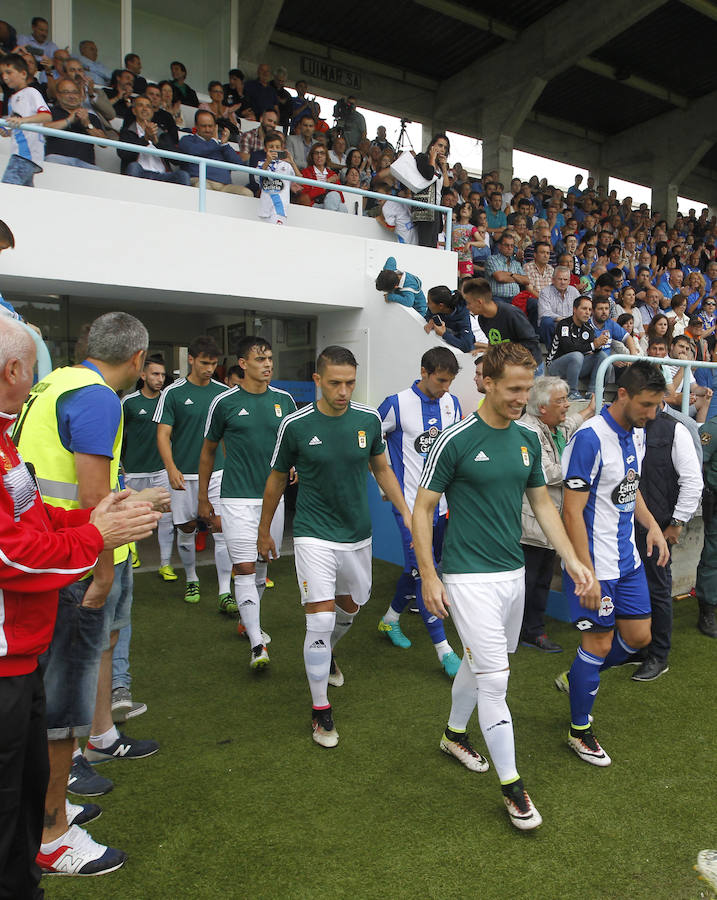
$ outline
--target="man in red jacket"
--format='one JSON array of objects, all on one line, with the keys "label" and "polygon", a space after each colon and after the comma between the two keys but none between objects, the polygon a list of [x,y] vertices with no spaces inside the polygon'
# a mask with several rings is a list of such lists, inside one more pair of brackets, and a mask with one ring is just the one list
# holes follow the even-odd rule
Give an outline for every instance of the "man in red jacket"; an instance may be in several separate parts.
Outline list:
[{"label": "man in red jacket", "polygon": [[68,511],[43,504],[34,478],[11,441],[10,431],[32,384],[36,350],[31,337],[20,323],[4,318],[0,322],[0,899],[43,898],[39,885],[40,871],[35,862],[42,834],[45,795],[49,772],[43,679],[38,667],[38,657],[46,650],[52,637],[58,604],[58,589],[75,581],[95,565],[100,552],[149,535],[159,519],[148,503],[125,505],[126,492],[108,496],[94,508]]}]

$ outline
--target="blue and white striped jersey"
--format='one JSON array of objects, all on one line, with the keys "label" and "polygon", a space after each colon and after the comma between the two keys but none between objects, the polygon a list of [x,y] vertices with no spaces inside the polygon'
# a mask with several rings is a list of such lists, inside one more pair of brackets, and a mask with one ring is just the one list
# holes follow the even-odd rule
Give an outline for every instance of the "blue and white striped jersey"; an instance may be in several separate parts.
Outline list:
[{"label": "blue and white striped jersey", "polygon": [[585,422],[572,437],[561,457],[565,489],[591,492],[584,511],[590,553],[597,578],[601,580],[613,580],[628,575],[641,565],[634,537],[634,513],[642,463],[645,453],[645,433],[643,429],[625,430],[613,420],[606,406],[600,414]]},{"label": "blue and white striped jersey", "polygon": [[[392,467],[410,510],[414,505],[418,486],[428,452],[443,429],[459,421],[463,415],[458,399],[449,393],[445,393],[440,399],[431,399],[418,389],[418,379],[411,387],[386,398],[378,409],[382,422],[382,431],[387,443]],[[442,495],[438,509],[438,515],[445,515],[447,509],[446,498]]]}]

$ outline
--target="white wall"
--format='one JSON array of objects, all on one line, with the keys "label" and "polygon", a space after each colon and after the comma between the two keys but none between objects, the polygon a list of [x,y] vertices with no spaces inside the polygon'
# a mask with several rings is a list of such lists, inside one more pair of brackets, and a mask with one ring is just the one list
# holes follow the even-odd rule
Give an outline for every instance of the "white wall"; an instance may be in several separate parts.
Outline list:
[{"label": "white wall", "polygon": [[72,0],[72,54],[79,52],[79,43],[83,40],[94,40],[98,47],[98,60],[111,70],[122,66],[120,31],[120,0]]}]

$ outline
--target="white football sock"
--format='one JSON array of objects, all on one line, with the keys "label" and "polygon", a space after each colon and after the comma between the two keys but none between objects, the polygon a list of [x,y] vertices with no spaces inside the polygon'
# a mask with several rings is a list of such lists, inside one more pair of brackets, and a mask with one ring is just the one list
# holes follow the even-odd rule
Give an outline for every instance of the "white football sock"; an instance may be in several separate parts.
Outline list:
[{"label": "white football sock", "polygon": [[114,724],[110,729],[100,735],[90,735],[89,741],[98,749],[106,749],[119,739],[119,732]]},{"label": "white football sock", "polygon": [[174,529],[171,513],[165,513],[160,518],[157,529],[160,554],[160,565],[165,566],[170,564],[174,537]]},{"label": "white football sock", "polygon": [[439,661],[442,661],[443,657],[449,653],[453,651],[447,639],[445,639],[433,645],[435,650],[436,650]]},{"label": "white football sock", "polygon": [[383,617],[384,622],[391,624],[399,622],[400,618],[400,614],[393,609],[391,605],[389,605],[388,609]]},{"label": "white football sock", "polygon": [[306,614],[306,635],[304,645],[304,657],[306,672],[312,698],[312,705],[316,708],[324,708],[329,706],[327,691],[329,674],[331,662],[331,637],[336,619],[336,613],[324,611],[316,613]]},{"label": "white football sock", "polygon": [[476,707],[477,695],[476,677],[472,672],[464,655],[452,685],[452,704],[447,726],[452,730],[461,733],[465,732],[472,714]]},{"label": "white football sock", "polygon": [[214,545],[214,555],[218,581],[218,591],[220,595],[230,593],[232,566],[227,547],[225,538],[222,533],[213,533]]},{"label": "white football sock", "polygon": [[350,628],[358,611],[350,614],[337,605],[335,606],[335,623],[331,637],[331,649],[333,650],[338,642],[347,632]]},{"label": "white football sock", "polygon": [[259,598],[260,601],[262,599],[266,584],[267,571],[268,563],[257,561],[255,568],[256,570],[255,581]]},{"label": "white football sock", "polygon": [[45,854],[52,853],[60,848],[67,840],[69,833],[69,828],[68,831],[53,841],[46,843],[41,843],[41,852]]},{"label": "white football sock", "polygon": [[257,591],[254,574],[234,575],[234,592],[242,623],[247,630],[247,634],[251,649],[263,644],[260,623],[260,599]]},{"label": "white football sock", "polygon": [[478,691],[477,703],[479,722],[489,754],[501,783],[509,783],[519,777],[516,769],[514,735],[511,713],[506,702],[509,670],[499,672],[479,674],[474,676]]},{"label": "white football sock", "polygon": [[185,571],[185,578],[187,582],[197,582],[196,563],[195,532],[188,533],[178,530],[177,535],[177,547],[180,558]]}]

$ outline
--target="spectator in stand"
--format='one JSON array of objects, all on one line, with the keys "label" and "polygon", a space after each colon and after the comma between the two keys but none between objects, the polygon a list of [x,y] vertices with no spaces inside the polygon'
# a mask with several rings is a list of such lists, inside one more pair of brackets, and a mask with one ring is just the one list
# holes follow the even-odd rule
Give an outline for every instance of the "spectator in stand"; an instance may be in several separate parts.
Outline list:
[{"label": "spectator in stand", "polygon": [[[350,194],[345,197],[344,203],[350,215],[364,216],[365,212],[367,198],[354,194]],[[361,188],[360,171],[355,167],[350,167],[345,170],[343,182],[347,187]],[[410,239],[416,236],[413,235],[412,221],[410,223],[410,214],[407,215],[410,227],[406,228],[405,234],[409,239],[398,242],[412,243],[416,242]],[[378,192],[386,192],[387,188],[380,184],[375,187]],[[379,201],[380,206],[383,201]],[[402,204],[392,204],[398,206]]]},{"label": "spectator in stand", "polygon": [[415,309],[422,316],[426,316],[427,310],[427,301],[422,289],[421,279],[411,273],[398,271],[395,257],[389,257],[384,264],[382,271],[378,274],[375,284],[377,290],[383,293],[387,303],[394,302],[406,307]]},{"label": "spectator in stand", "polygon": [[426,333],[434,333],[447,343],[466,353],[472,350],[474,342],[469,313],[465,299],[458,291],[451,291],[445,284],[430,289],[427,296],[427,309],[425,316],[427,323],[424,327]]},{"label": "spectator in stand", "polygon": [[272,82],[271,80],[270,84],[274,89],[277,95],[278,102],[279,124],[284,132],[288,131],[291,115],[291,101],[294,99],[285,86],[288,76],[287,68],[280,66],[274,70]]},{"label": "spectator in stand", "polygon": [[486,209],[487,221],[487,230],[492,237],[496,236],[504,231],[507,225],[507,218],[505,213],[502,208],[502,194],[497,191],[493,191],[488,198],[489,203]]},{"label": "spectator in stand", "polygon": [[490,346],[508,342],[520,343],[533,355],[539,367],[542,367],[542,356],[537,335],[525,315],[516,307],[510,304],[493,300],[491,284],[485,278],[471,278],[464,281],[461,286],[461,292],[465,300],[469,314],[477,318],[480,329],[488,339],[488,343],[476,342],[473,348],[478,351],[486,351]]},{"label": "spectator in stand", "polygon": [[647,291],[651,285],[651,277],[649,267],[642,266],[637,270],[636,277],[631,283],[635,291],[635,297],[637,305],[645,302]]},{"label": "spectator in stand", "polygon": [[147,80],[141,75],[142,67],[141,59],[139,55],[135,53],[130,53],[124,56],[124,65],[126,70],[132,73],[134,79],[132,92],[135,94],[143,94],[147,86]]},{"label": "spectator in stand", "polygon": [[[176,151],[177,147],[168,133],[163,131],[153,120],[153,110],[151,102],[146,97],[136,97],[133,102],[132,109],[134,120],[121,129],[120,138],[122,142],[136,144],[141,148],[151,146],[156,148]],[[139,148],[137,153],[125,150],[116,150],[122,162],[121,168],[124,175],[184,185],[190,185],[189,175],[181,169],[173,171],[166,160],[153,154],[143,153]]]},{"label": "spectator in stand", "polygon": [[[380,211],[375,220],[382,226],[394,234],[399,243],[417,245],[418,241],[411,217],[409,206],[391,199],[388,196],[385,200],[379,201]],[[382,183],[376,186],[377,192],[389,194],[389,187]],[[350,171],[359,172],[355,168]]]},{"label": "spectator in stand", "polygon": [[110,121],[115,115],[114,110],[104,91],[96,88],[93,81],[85,71],[81,61],[75,58],[69,58],[65,64],[66,77],[74,81],[81,93],[82,105],[85,109],[94,113],[99,119],[105,135],[114,139],[118,138],[118,133],[111,128]]},{"label": "spectator in stand", "polygon": [[[673,395],[667,398],[668,404],[676,409],[681,409],[682,403],[682,394],[686,384],[690,397],[689,415],[700,425],[706,421],[713,393],[712,389],[697,384],[690,373],[689,369],[676,366],[669,366],[673,381]],[[686,333],[672,339],[670,351],[670,356],[675,359],[684,360],[695,360],[695,348],[690,336]]]},{"label": "spectator in stand", "polygon": [[79,42],[78,48],[80,60],[84,67],[91,77],[94,83],[103,86],[109,85],[111,79],[112,73],[110,69],[98,61],[98,49],[96,43],[91,40],[84,40]]},{"label": "spectator in stand", "polygon": [[644,325],[648,326],[654,317],[661,312],[661,305],[664,300],[663,296],[655,287],[651,286],[646,291],[645,296],[645,300],[643,304],[639,309]]},{"label": "spectator in stand", "polygon": [[557,263],[557,258],[550,239],[550,229],[547,222],[543,219],[538,219],[533,226],[533,231],[534,241],[532,247],[528,247],[524,252],[524,264],[533,260],[535,256],[535,249],[539,243],[546,243],[550,248],[549,264],[554,267]]},{"label": "spectator in stand", "polygon": [[161,99],[160,108],[171,116],[177,129],[184,128],[184,122],[181,107],[181,99],[178,91],[171,81],[165,80],[161,80],[158,85],[160,91]]},{"label": "spectator in stand", "polygon": [[534,295],[539,297],[541,291],[552,283],[554,268],[549,261],[552,248],[549,241],[539,241],[533,245],[534,256],[532,260],[524,265],[524,271],[529,280],[529,289]]},{"label": "spectator in stand", "polygon": [[456,216],[452,230],[452,248],[458,255],[458,278],[471,277],[473,273],[473,263],[472,248],[483,248],[485,242],[481,239],[476,240],[477,228],[470,223],[474,208],[467,201],[456,208]]},{"label": "spectator in stand", "polygon": [[170,65],[170,69],[172,77],[171,83],[175,87],[179,94],[181,102],[184,105],[196,108],[200,105],[196,92],[186,83],[187,70],[183,63],[175,60]]},{"label": "spectator in stand", "polygon": [[622,289],[620,293],[620,302],[616,304],[613,311],[613,316],[619,321],[620,315],[629,314],[633,319],[633,330],[631,333],[638,343],[644,335],[645,329],[640,310],[636,308],[636,300],[635,289],[631,284],[627,284]]},{"label": "spectator in stand", "polygon": [[314,142],[315,120],[310,114],[305,114],[298,121],[298,126],[297,133],[289,135],[287,139],[287,148],[291,153],[300,168],[306,167],[308,154]]},{"label": "spectator in stand", "polygon": [[0,19],[0,55],[5,55],[14,51],[17,46],[17,34],[15,28],[9,23]]},{"label": "spectator in stand", "polygon": [[551,284],[541,290],[538,299],[539,337],[547,348],[551,347],[557,321],[572,316],[573,302],[580,294],[576,287],[570,285],[570,270],[563,266],[557,266],[554,270]]},{"label": "spectator in stand", "polygon": [[[290,196],[290,182],[281,179],[281,175],[292,174],[300,175],[300,171],[297,167],[291,155],[284,151],[284,135],[278,132],[268,134],[265,140],[265,160],[261,167],[272,175],[260,179],[260,191],[258,216],[261,220],[274,224],[286,225]],[[282,151],[285,158],[279,158]]]},{"label": "spectator in stand", "polygon": [[223,102],[225,106],[237,106],[241,107],[245,103],[244,92],[244,75],[243,71],[237,68],[232,68],[228,74],[228,82],[223,85],[224,94],[223,95]]},{"label": "spectator in stand", "polygon": [[701,308],[704,299],[706,295],[706,281],[701,272],[692,271],[687,274],[683,284],[682,294],[687,292],[687,298],[688,302],[687,309],[688,315],[697,314]]},{"label": "spectator in stand", "polygon": [[329,165],[336,171],[340,173],[346,166],[346,148],[347,150],[346,140],[340,133],[334,137],[331,148],[329,151]]},{"label": "spectator in stand", "polygon": [[70,58],[70,54],[68,50],[58,49],[53,56],[51,65],[45,67],[40,70],[37,77],[39,82],[45,84],[47,88],[47,95],[49,99],[54,101],[55,97],[55,88],[57,80],[66,74],[65,64]]},{"label": "spectator in stand", "polygon": [[[486,262],[485,271],[495,298],[511,303],[514,297],[523,290],[528,288],[530,280],[524,272],[523,267],[514,257],[515,239],[508,231],[504,231],[498,241],[497,249]],[[533,298],[536,311],[537,309],[537,299]]]},{"label": "spectator in stand", "polygon": [[671,325],[670,320],[662,313],[658,312],[646,327],[644,336],[640,342],[640,346],[641,352],[645,353],[650,345],[656,340],[664,340],[668,348],[672,342]]},{"label": "spectator in stand", "polygon": [[11,155],[1,182],[32,187],[34,174],[42,171],[42,162],[44,158],[44,140],[43,135],[21,131],[16,127],[23,123],[36,123],[45,125],[51,121],[51,113],[42,95],[34,88],[28,86],[29,74],[26,62],[19,54],[10,54],[0,60],[0,75],[4,83],[11,92],[8,107],[7,128],[0,129],[0,136],[11,139]]},{"label": "spectator in stand", "polygon": [[109,87],[104,89],[104,91],[115,112],[115,116],[125,119],[132,110],[132,96],[134,80],[133,74],[127,70],[117,69],[113,71]]},{"label": "spectator in stand", "polygon": [[[382,151],[389,150],[393,153],[395,153],[395,148],[387,139],[386,127],[380,124],[377,128],[377,133],[375,138],[373,139],[372,144],[378,146]],[[460,167],[460,163],[458,163],[456,168]]]},{"label": "spectator in stand", "polygon": [[[590,323],[593,328],[596,340],[600,338],[603,333],[607,333],[609,338],[603,349],[608,354],[628,352],[633,355],[639,355],[639,346],[632,336],[625,331],[610,315],[611,308],[609,299],[593,299],[593,309]],[[613,381],[612,366],[606,374],[605,382]],[[625,367],[627,362],[618,362],[614,364],[619,367]],[[613,341],[617,345],[613,347]]]},{"label": "spectator in stand", "polygon": [[589,298],[580,295],[573,301],[573,314],[557,323],[552,345],[546,363],[548,373],[565,379],[569,386],[568,400],[580,400],[584,399],[578,388],[579,378],[589,378],[589,395],[594,394],[596,372],[599,365],[608,354],[603,350],[610,336],[605,332],[597,339],[589,322],[592,311],[592,304]]},{"label": "spectator in stand", "polygon": [[[241,164],[241,158],[229,145],[230,129],[224,128],[220,135],[214,114],[207,110],[197,110],[195,114],[195,134],[184,134],[179,142],[179,151],[190,155],[232,163]],[[206,183],[208,190],[224,192],[244,196],[254,196],[249,188],[231,183],[231,170],[217,167],[207,166]],[[182,169],[188,180],[195,188],[199,183],[199,168],[196,162],[181,163]]]},{"label": "spectator in stand", "polygon": [[[450,144],[446,134],[439,133],[434,135],[425,152],[417,154],[415,158],[416,167],[420,176],[425,180],[430,182],[426,187],[412,194],[413,199],[427,203],[438,204],[444,185],[448,186],[449,180],[447,162],[450,151]],[[438,236],[442,228],[442,215],[437,211],[413,207],[411,213],[420,246],[433,248],[437,246]]]},{"label": "spectator in stand", "polygon": [[339,183],[338,174],[326,166],[328,151],[324,145],[318,142],[313,144],[307,155],[307,166],[300,171],[303,177],[315,180],[319,183],[316,187],[304,185],[298,201],[303,205],[317,206],[330,211],[341,212],[347,212],[344,202],[343,194],[337,190],[328,190],[320,186],[323,183]]},{"label": "spectator in stand", "polygon": [[49,64],[58,48],[57,44],[49,39],[49,24],[47,20],[39,16],[35,16],[31,21],[31,35],[23,34],[18,35],[17,43],[19,47],[27,47],[30,52],[38,59],[38,63],[42,66]]},{"label": "spectator in stand", "polygon": [[305,80],[301,79],[295,82],[296,97],[292,97],[290,103],[290,130],[292,134],[297,132],[297,127],[302,119],[306,117],[313,118],[313,105],[310,99],[306,97],[306,93],[308,86]]},{"label": "spectator in stand", "polygon": [[574,179],[574,183],[568,190],[568,194],[579,198],[583,196],[583,192],[581,189],[581,185],[583,180],[583,176],[581,174],[577,174]]},{"label": "spectator in stand", "polygon": [[[273,108],[264,111],[261,115],[259,127],[243,133],[239,145],[239,154],[243,163],[248,164],[252,153],[264,150],[264,142],[267,134],[276,132],[278,125],[278,114]],[[292,145],[289,149],[294,159],[297,159]]]},{"label": "spectator in stand", "polygon": [[[365,118],[357,109],[357,100],[355,96],[351,95],[345,99],[345,113],[342,118],[344,135],[348,146],[358,146],[361,141],[367,137],[367,130]],[[336,117],[336,106],[333,113]]]},{"label": "spectator in stand", "polygon": [[151,102],[153,112],[152,121],[158,125],[160,129],[168,134],[173,144],[177,144],[179,138],[177,126],[173,116],[162,107],[161,91],[158,85],[152,84],[148,84],[144,92],[144,96]]},{"label": "spectator in stand", "polygon": [[[87,134],[97,137],[105,137],[99,118],[81,105],[82,99],[80,88],[74,81],[68,78],[61,78],[56,87],[57,103],[51,107],[52,122],[48,123],[48,127],[80,134]],[[47,137],[45,147],[45,161],[83,168],[96,169],[95,160],[95,151],[93,145],[65,139]]]},{"label": "spectator in stand", "polygon": [[270,65],[263,63],[257,67],[257,78],[246,82],[244,88],[246,98],[260,120],[265,111],[274,111],[277,115],[277,125],[279,113],[279,100],[276,89],[271,83],[272,74]]},{"label": "spectator in stand", "polygon": [[[594,401],[578,414],[569,416],[568,384],[562,379],[552,376],[541,376],[536,378],[530,390],[526,410],[519,422],[537,435],[541,446],[541,460],[544,477],[550,496],[558,511],[562,513],[563,499],[563,477],[561,463],[561,455],[572,435],[595,412]],[[524,496],[521,517],[522,534],[521,543],[525,561],[525,605],[521,634],[521,644],[549,653],[562,652],[562,647],[547,636],[545,622],[545,612],[555,567],[555,551],[539,524],[526,497]]]},{"label": "spectator in stand", "polygon": [[670,308],[666,314],[671,321],[671,328],[673,337],[684,333],[690,322],[690,317],[686,314],[687,304],[687,299],[681,292],[673,296],[670,302]]},{"label": "spectator in stand", "polygon": [[674,266],[667,270],[658,282],[656,286],[669,302],[676,294],[680,293],[684,278],[684,274],[681,268]]},{"label": "spectator in stand", "polygon": [[714,353],[715,347],[715,329],[717,326],[717,300],[713,297],[706,297],[702,304],[701,310],[698,317],[702,320],[704,328],[703,336],[706,340],[710,352]]},{"label": "spectator in stand", "polygon": [[231,141],[239,139],[241,127],[235,116],[239,108],[238,104],[230,107],[224,105],[224,88],[220,81],[211,81],[208,86],[209,102],[201,102],[198,109],[212,112],[220,130],[228,129]]}]

